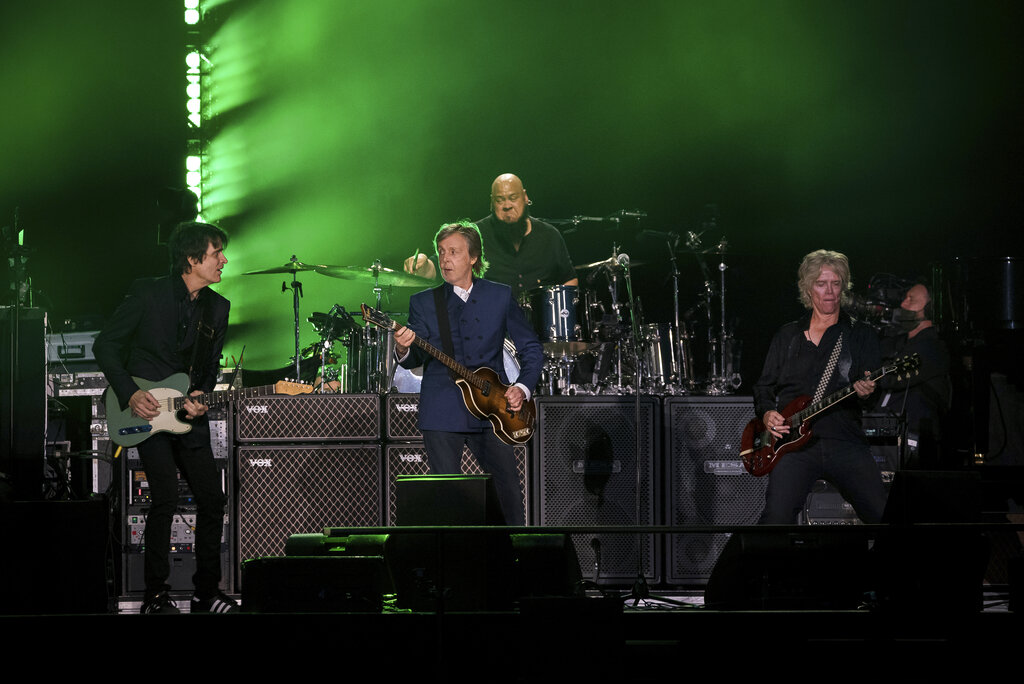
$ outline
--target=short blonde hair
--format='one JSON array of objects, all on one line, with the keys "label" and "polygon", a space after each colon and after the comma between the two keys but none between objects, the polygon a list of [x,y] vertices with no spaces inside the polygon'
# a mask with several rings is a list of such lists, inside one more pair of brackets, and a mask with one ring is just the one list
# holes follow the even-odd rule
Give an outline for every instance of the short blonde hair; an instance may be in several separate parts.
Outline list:
[{"label": "short blonde hair", "polygon": [[811,291],[823,268],[828,268],[836,273],[841,279],[841,305],[845,306],[851,302],[850,293],[852,285],[848,258],[842,253],[835,251],[820,249],[806,255],[803,259],[798,270],[798,282],[799,300],[807,310],[812,308]]}]

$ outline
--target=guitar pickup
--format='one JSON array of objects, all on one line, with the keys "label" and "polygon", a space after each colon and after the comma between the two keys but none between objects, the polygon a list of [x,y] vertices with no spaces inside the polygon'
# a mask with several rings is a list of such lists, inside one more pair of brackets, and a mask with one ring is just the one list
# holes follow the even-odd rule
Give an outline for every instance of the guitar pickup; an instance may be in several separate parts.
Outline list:
[{"label": "guitar pickup", "polygon": [[141,425],[122,428],[118,430],[118,435],[131,435],[152,432],[152,425],[148,424]]}]

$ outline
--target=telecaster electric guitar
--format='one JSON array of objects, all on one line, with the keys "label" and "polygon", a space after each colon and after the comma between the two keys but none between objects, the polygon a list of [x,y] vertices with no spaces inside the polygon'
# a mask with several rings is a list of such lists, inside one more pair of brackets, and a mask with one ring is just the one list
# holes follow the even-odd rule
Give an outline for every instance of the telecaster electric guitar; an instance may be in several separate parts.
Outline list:
[{"label": "telecaster electric guitar", "polygon": [[[768,474],[785,454],[801,449],[812,436],[810,419],[855,393],[853,383],[813,403],[811,396],[803,395],[793,400],[780,412],[790,429],[788,433],[776,436],[769,432],[760,417],[750,420],[741,436],[741,456],[745,468],[750,475],[761,476]],[[915,373],[920,365],[919,355],[915,353],[901,358],[883,366],[865,378],[874,381],[889,373],[897,373],[897,378]]]},{"label": "telecaster electric guitar", "polygon": [[[462,393],[464,402],[470,413],[477,418],[489,420],[496,436],[503,442],[512,446],[525,443],[533,436],[536,411],[534,399],[525,400],[518,411],[511,410],[505,397],[508,386],[502,382],[498,373],[487,367],[471,370],[418,336],[414,343],[453,371],[458,377],[454,380]],[[362,303],[362,317],[367,322],[392,331],[400,326],[384,313]]]},{"label": "telecaster electric guitar", "polygon": [[185,400],[190,399],[211,407],[243,398],[264,396],[276,394],[296,395],[313,392],[310,385],[286,381],[280,381],[272,385],[206,393],[192,397],[185,396],[190,384],[188,374],[179,373],[160,381],[153,382],[138,378],[133,378],[140,388],[149,392],[160,404],[160,414],[151,421],[134,416],[130,408],[122,410],[114,391],[108,387],[104,394],[108,432],[111,440],[123,447],[135,446],[157,432],[186,433],[192,429],[192,423],[178,418],[178,413],[184,409]]}]

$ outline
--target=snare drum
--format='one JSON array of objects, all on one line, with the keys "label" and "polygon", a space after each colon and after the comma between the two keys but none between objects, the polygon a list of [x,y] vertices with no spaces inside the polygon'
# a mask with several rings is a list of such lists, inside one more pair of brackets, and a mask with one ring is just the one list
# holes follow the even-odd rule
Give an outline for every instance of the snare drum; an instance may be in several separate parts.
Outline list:
[{"label": "snare drum", "polygon": [[589,348],[582,328],[577,319],[577,309],[580,302],[578,287],[559,285],[539,289],[524,294],[524,307],[548,355],[577,354]]}]

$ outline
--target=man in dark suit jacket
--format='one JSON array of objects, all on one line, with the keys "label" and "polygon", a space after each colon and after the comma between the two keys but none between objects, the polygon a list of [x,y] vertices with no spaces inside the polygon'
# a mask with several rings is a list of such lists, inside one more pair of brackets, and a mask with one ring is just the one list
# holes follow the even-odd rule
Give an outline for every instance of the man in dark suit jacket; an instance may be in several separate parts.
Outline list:
[{"label": "man in dark suit jacket", "polygon": [[[228,319],[229,301],[207,287],[221,281],[221,272],[227,261],[223,253],[229,238],[219,227],[190,221],[179,225],[169,237],[170,276],[136,281],[93,346],[96,358],[122,408],[147,421],[159,416],[160,405],[150,392],[140,388],[133,377],[158,382],[176,373],[188,373],[192,396],[214,389]],[[187,480],[197,503],[195,592],[191,604],[191,612],[233,612],[238,605],[220,591],[220,545],[223,528],[224,496],[212,452],[206,406],[187,399],[184,418],[194,422],[192,431],[179,435],[163,432],[153,434],[138,446],[149,486],[151,504],[146,519],[144,573],[146,589],[141,613],[178,613],[168,593],[170,531],[178,500],[178,468]]]},{"label": "man in dark suit jacket", "polygon": [[[511,409],[517,412],[539,381],[543,363],[543,349],[508,287],[481,278],[487,267],[479,232],[474,224],[467,221],[443,226],[434,238],[444,284],[440,286],[447,306],[453,358],[471,369],[487,366],[497,371],[503,383],[508,383],[502,360],[504,338],[508,336],[515,344],[521,365],[520,375],[505,395]],[[448,368],[412,344],[418,335],[437,348],[444,348],[437,315],[434,289],[415,294],[410,300],[409,325],[395,331],[396,352],[402,365],[408,368],[424,365],[418,424],[423,435],[431,472],[443,474],[459,474],[463,444],[467,444],[485,472],[491,473],[507,525],[521,525],[526,522],[513,448],[495,437],[489,421],[475,418],[465,406],[461,392],[449,375]]]}]

